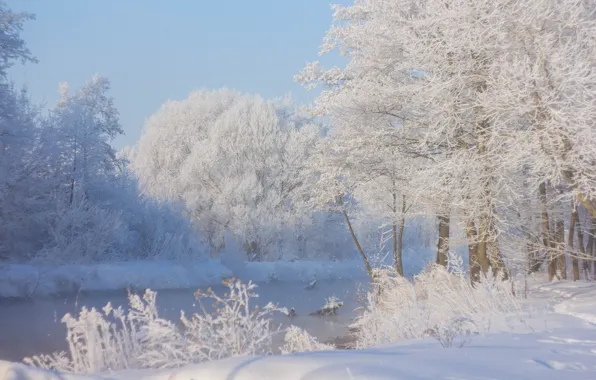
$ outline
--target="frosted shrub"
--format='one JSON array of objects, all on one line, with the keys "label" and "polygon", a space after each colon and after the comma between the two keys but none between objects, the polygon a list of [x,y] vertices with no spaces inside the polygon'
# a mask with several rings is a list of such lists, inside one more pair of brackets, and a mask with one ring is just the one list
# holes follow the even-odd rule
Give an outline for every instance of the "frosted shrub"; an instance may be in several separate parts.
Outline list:
[{"label": "frosted shrub", "polygon": [[188,219],[184,217],[183,209],[179,205],[166,202],[158,202],[146,197],[133,197],[136,193],[130,192],[130,202],[122,202],[116,206],[127,211],[125,215],[132,239],[130,248],[131,256],[136,257],[154,259],[163,259],[184,260],[202,258],[209,249],[201,242]]},{"label": "frosted shrub", "polygon": [[[377,286],[366,295],[366,305],[363,315],[356,320],[353,327],[357,330],[357,347],[362,348],[395,342],[400,340],[421,338],[427,336],[433,336],[440,341],[453,341],[456,335],[470,336],[478,332],[489,331],[494,320],[506,320],[507,315],[519,311],[519,304],[512,292],[511,282],[505,281],[500,277],[492,275],[492,271],[475,286],[471,286],[463,270],[461,259],[454,255],[450,255],[448,268],[436,265],[417,276],[411,282],[402,277],[396,276],[391,268],[376,270]],[[465,320],[467,324],[459,326],[457,322]]]},{"label": "frosted shrub", "polygon": [[103,261],[118,258],[125,239],[121,215],[119,211],[106,210],[85,200],[76,199],[71,205],[60,204],[55,212],[51,214],[51,218],[47,225],[48,238],[45,242],[44,247],[37,254],[35,259],[42,262],[61,263],[83,263]]},{"label": "frosted shrub", "polygon": [[154,293],[148,290],[143,300],[137,295],[129,295],[129,302],[132,310],[125,314],[121,308],[113,309],[109,302],[103,309],[103,313],[94,308],[90,310],[83,306],[77,318],[68,313],[61,319],[67,328],[67,340],[69,348],[70,357],[64,352],[57,353],[50,355],[42,355],[24,359],[25,363],[47,369],[81,373],[91,373],[100,371],[132,368],[140,366],[138,358],[142,351],[142,331],[144,326],[149,326],[151,318],[157,318]]},{"label": "frosted shrub", "polygon": [[364,348],[392,343],[396,341],[420,337],[422,332],[430,325],[423,319],[427,317],[424,313],[415,292],[413,284],[402,277],[395,275],[395,270],[391,268],[375,269],[376,283],[372,290],[365,295],[365,309],[363,313],[355,322],[352,327],[355,328],[357,337],[356,348]]},{"label": "frosted shrub", "polygon": [[215,360],[231,356],[269,354],[271,350],[273,335],[278,332],[279,328],[273,330],[270,318],[273,313],[281,311],[270,302],[263,308],[251,308],[250,299],[259,297],[254,291],[256,285],[251,282],[244,284],[239,280],[228,280],[223,282],[229,289],[229,293],[222,298],[209,289],[204,293],[197,291],[196,296],[199,302],[203,299],[212,299],[216,309],[214,313],[207,313],[202,304],[203,314],[195,314],[188,318],[183,313],[181,319],[185,329],[185,334],[188,344],[186,348],[190,355],[200,361]]},{"label": "frosted shrub", "polygon": [[62,352],[25,358],[24,363],[47,369],[79,373],[87,373],[140,368],[165,368],[241,355],[267,354],[271,352],[272,338],[279,329],[272,329],[270,315],[280,309],[270,303],[263,308],[251,308],[250,300],[258,296],[254,291],[256,285],[233,280],[225,282],[230,291],[223,297],[219,297],[210,288],[206,293],[196,292],[198,301],[209,299],[215,302],[215,312],[210,313],[202,306],[202,314],[194,314],[188,318],[182,313],[181,318],[182,326],[181,330],[172,322],[159,317],[156,305],[156,292],[147,289],[143,297],[129,293],[129,310],[125,313],[121,307],[114,309],[109,302],[102,310],[82,308],[77,318],[67,313],[62,320],[67,328],[68,353]]},{"label": "frosted shrub", "polygon": [[[147,368],[164,368],[181,366],[192,361],[186,349],[186,343],[183,336],[174,323],[159,317],[156,305],[156,292],[146,290],[142,300],[138,295],[130,294],[129,298],[130,310],[126,317],[129,323],[128,330],[121,307],[112,313],[122,321],[121,325],[125,327],[120,333],[120,341],[129,341],[141,349],[135,352],[137,362],[136,366]],[[125,368],[133,368],[129,366]]]},{"label": "frosted shrub", "polygon": [[342,306],[343,306],[343,302],[339,300],[336,296],[331,296],[326,299],[326,302],[323,308],[326,309],[337,309]]},{"label": "frosted shrub", "polygon": [[445,348],[453,347],[456,342],[459,349],[470,341],[470,337],[477,334],[475,323],[468,318],[460,317],[451,320],[443,325],[434,327],[426,331],[426,334],[434,338]]},{"label": "frosted shrub", "polygon": [[306,331],[296,326],[291,326],[286,330],[286,334],[284,340],[284,345],[280,347],[281,354],[289,354],[299,352],[321,351],[328,350],[334,350],[335,346],[318,342],[318,340]]}]

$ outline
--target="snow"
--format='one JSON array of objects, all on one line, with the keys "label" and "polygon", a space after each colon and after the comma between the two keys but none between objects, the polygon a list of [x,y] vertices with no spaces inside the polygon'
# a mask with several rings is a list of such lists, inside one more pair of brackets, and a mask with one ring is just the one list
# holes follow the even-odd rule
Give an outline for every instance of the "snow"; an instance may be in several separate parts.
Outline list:
[{"label": "snow", "polygon": [[[283,379],[291,380],[388,379],[448,379],[452,380],[523,379],[552,380],[571,377],[575,380],[596,378],[596,329],[592,322],[596,319],[596,283],[559,282],[548,284],[534,284],[524,307],[531,317],[527,322],[530,332],[501,332],[475,336],[461,348],[444,348],[435,340],[406,341],[400,344],[364,350],[343,351],[339,350],[301,353],[280,356],[238,357],[167,370],[134,370],[85,376],[61,374],[30,368],[20,364],[0,361],[0,380],[127,380],[131,379],[146,380],[203,380],[252,380]],[[535,315],[537,309],[548,310]]]},{"label": "snow", "polygon": [[542,285],[537,287],[537,292],[543,294],[554,293],[561,299],[554,305],[554,309],[557,313],[574,317],[585,321],[596,326],[596,303],[593,283],[582,283],[576,282],[572,283],[564,282],[559,282],[547,285]]},{"label": "snow", "polygon": [[[593,379],[596,374],[595,338],[596,331],[590,331],[590,335],[578,342],[565,342],[565,338],[585,331],[568,330],[520,335],[498,334],[478,339],[468,346],[458,349],[444,349],[437,342],[424,341],[411,344],[359,351],[328,351],[281,356],[254,358],[236,358],[193,366],[174,371],[164,371],[160,373],[149,373],[139,372],[115,376],[115,380],[135,378],[149,380],[174,379],[199,379],[222,380],[226,379],[253,380],[282,379],[286,380],[409,379],[559,379],[570,371],[574,379]],[[545,339],[559,336],[561,341],[546,344]]]},{"label": "snow", "polygon": [[21,264],[10,264],[0,265],[0,298],[12,297],[17,298],[52,295],[64,293],[76,293],[80,291],[105,291],[131,288],[141,290],[148,288],[155,290],[187,289],[217,285],[221,284],[222,279],[234,276],[246,281],[261,282],[282,279],[289,282],[308,282],[314,280],[332,280],[365,277],[365,273],[360,268],[360,263],[356,261],[336,261],[254,262],[249,262],[231,267],[218,260],[195,261],[194,262],[163,261],[138,261],[89,265],[38,266]]},{"label": "snow", "polygon": [[256,380],[279,379],[289,380],[400,379],[475,379],[560,379],[565,376],[573,376],[573,380],[593,379],[596,374],[596,331],[590,329],[568,328],[548,332],[525,334],[496,334],[476,339],[466,347],[447,349],[432,341],[423,341],[390,347],[358,351],[325,351],[279,356],[255,357],[239,357],[189,366],[174,370],[150,371],[131,371],[93,376],[52,375],[48,372],[28,368],[20,364],[0,362],[0,379],[7,380],[113,379],[164,380],[172,379],[185,380],[195,379],[224,380]]}]

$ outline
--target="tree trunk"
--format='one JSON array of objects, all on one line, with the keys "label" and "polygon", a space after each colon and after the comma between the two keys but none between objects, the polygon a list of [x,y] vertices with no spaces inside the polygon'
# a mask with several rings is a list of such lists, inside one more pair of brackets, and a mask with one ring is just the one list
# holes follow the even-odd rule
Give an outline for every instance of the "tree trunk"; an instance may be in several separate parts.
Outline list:
[{"label": "tree trunk", "polygon": [[343,201],[339,195],[338,198],[338,204],[342,207],[342,211],[347,225],[356,247],[365,265],[367,271],[373,283],[375,282],[374,274],[372,268],[368,259],[362,248],[356,235],[351,224],[347,211],[343,207]]},{"label": "tree trunk", "polygon": [[437,247],[437,254],[436,263],[443,266],[447,267],[447,257],[449,249],[450,222],[450,218],[447,216],[438,216],[439,226],[439,237]]},{"label": "tree trunk", "polygon": [[556,268],[561,280],[567,280],[567,267],[565,251],[565,245],[564,224],[563,219],[557,218],[555,225],[555,233],[557,240],[557,245]]},{"label": "tree trunk", "polygon": [[557,267],[558,263],[557,259],[558,255],[557,246],[558,245],[557,241],[556,218],[552,217],[550,220],[550,238],[549,242],[550,246],[549,257],[549,266],[550,264],[549,273],[552,269],[552,279],[557,278]]},{"label": "tree trunk", "polygon": [[[583,205],[593,218],[596,218],[596,203],[594,200],[590,200],[585,197],[581,192],[577,196],[578,201]],[[574,187],[576,186],[571,186]]]},{"label": "tree trunk", "polygon": [[[396,192],[393,192],[393,204],[394,220],[392,225],[393,241],[393,251],[394,265],[396,272],[403,277],[402,247],[403,249],[403,233],[405,222],[405,196],[403,196],[402,214],[400,218],[399,233],[398,232],[398,227],[396,222],[397,216],[397,196]],[[395,187],[395,180],[394,185]]]},{"label": "tree trunk", "polygon": [[594,277],[594,271],[595,267],[594,262],[594,249],[595,251],[594,242],[594,237],[596,233],[596,218],[592,217],[589,219],[591,220],[588,239],[587,243],[586,252],[590,257],[589,263],[590,265],[590,271],[591,279],[595,278]]},{"label": "tree trunk", "polygon": [[[590,214],[592,218],[596,218],[596,201],[592,199],[588,199],[582,192],[578,192],[576,196],[577,199],[582,205]],[[578,188],[577,182],[575,180],[575,173],[571,170],[566,170],[562,172],[564,178],[568,184],[573,190],[577,190]],[[564,140],[569,140],[564,137]],[[571,148],[567,148],[568,150]]]},{"label": "tree trunk", "polygon": [[540,271],[541,268],[544,261],[545,256],[541,254],[542,248],[542,242],[537,238],[529,233],[526,233],[525,236],[527,253],[529,265],[528,270],[528,274],[536,273]]},{"label": "tree trunk", "polygon": [[489,237],[488,226],[488,222],[486,218],[482,218],[479,224],[478,233],[477,256],[478,262],[483,273],[485,274],[488,272],[490,265],[489,261],[488,242]]},{"label": "tree trunk", "polygon": [[347,212],[343,209],[343,213],[349,230],[358,251],[365,265],[367,271],[372,281],[374,281],[374,277],[373,273],[372,268],[368,259],[362,248],[350,222]]},{"label": "tree trunk", "polygon": [[74,199],[75,181],[75,174],[77,170],[77,162],[76,158],[77,146],[77,139],[75,134],[74,144],[72,170],[71,177],[70,194],[69,201],[69,205],[72,205]]},{"label": "tree trunk", "polygon": [[[402,275],[402,277],[404,273],[403,268],[403,236],[405,228],[406,199],[404,194],[402,197],[402,208],[401,212],[402,212],[400,221],[399,230],[397,238],[397,268],[398,274]],[[395,229],[395,224],[394,227]]]},{"label": "tree trunk", "polygon": [[72,205],[74,198],[74,192],[75,182],[74,175],[71,179],[70,192],[69,201],[69,205]]},{"label": "tree trunk", "polygon": [[498,241],[494,237],[488,244],[489,261],[494,275],[502,274],[502,280],[506,280],[510,277],[504,263],[502,255],[498,245]]},{"label": "tree trunk", "polygon": [[584,277],[586,281],[589,279],[589,259],[586,253],[584,242],[584,237],[583,228],[581,222],[581,218],[577,217],[577,223],[576,228],[577,232],[578,246],[581,253],[582,259],[581,265],[584,273]]},{"label": "tree trunk", "polygon": [[574,250],[575,226],[578,219],[577,209],[573,203],[573,208],[571,213],[570,220],[567,243],[568,249],[567,251],[571,257],[572,261],[573,275],[573,280],[578,282],[580,275],[579,262],[575,253]]},{"label": "tree trunk", "polygon": [[[526,274],[531,274],[539,272],[542,266],[544,259],[541,248],[541,239],[536,236],[536,234],[532,233],[531,227],[526,225],[522,227],[523,234],[524,238],[526,251],[526,255],[528,262],[528,266]],[[517,216],[521,221],[522,217],[518,210]]]},{"label": "tree trunk", "polygon": [[[489,264],[493,271],[494,276],[501,272],[503,280],[507,280],[509,276],[506,269],[500,249],[498,245],[497,235],[497,231],[492,214],[488,223],[488,233],[487,251]],[[494,210],[491,211],[494,213]]]},{"label": "tree trunk", "polygon": [[480,264],[478,260],[477,249],[477,233],[475,224],[473,219],[469,219],[466,223],[466,234],[468,239],[469,261],[470,280],[472,285],[480,281],[480,273],[481,269]]},{"label": "tree trunk", "polygon": [[542,241],[546,254],[547,258],[547,262],[548,275],[549,281],[552,281],[556,275],[556,267],[555,254],[553,248],[553,244],[551,234],[549,215],[547,209],[547,200],[546,183],[542,182],[539,186],[539,198],[542,208],[541,216],[542,234]]},{"label": "tree trunk", "polygon": [[403,275],[400,271],[400,261],[398,255],[398,244],[397,239],[398,241],[397,232],[397,225],[395,221],[394,221],[392,225],[392,231],[393,253],[393,257],[394,267],[396,271],[399,275]]}]

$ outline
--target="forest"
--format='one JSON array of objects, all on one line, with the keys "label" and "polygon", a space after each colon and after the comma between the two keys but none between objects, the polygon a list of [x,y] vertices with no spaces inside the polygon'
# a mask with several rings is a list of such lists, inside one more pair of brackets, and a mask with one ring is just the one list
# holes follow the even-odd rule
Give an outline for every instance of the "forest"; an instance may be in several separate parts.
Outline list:
[{"label": "forest", "polygon": [[321,54],[339,50],[348,60],[347,66],[326,68],[312,61],[294,79],[307,87],[323,89],[313,105],[304,109],[288,99],[269,100],[227,89],[195,91],[182,101],[168,101],[148,119],[139,142],[118,152],[109,143],[123,131],[110,93],[110,79],[95,75],[80,90],[59,84],[60,100],[46,112],[30,102],[27,90],[14,87],[6,71],[16,63],[36,64],[36,59],[18,33],[35,17],[2,7],[1,125],[0,256],[6,262],[100,262],[150,258],[187,259],[217,256],[231,239],[249,262],[312,258],[337,260],[358,255],[370,274],[375,264],[391,262],[398,274],[404,274],[403,247],[436,247],[436,263],[445,265],[450,247],[465,247],[472,282],[490,269],[507,273],[547,269],[550,278],[592,278],[596,219],[593,135],[595,73],[593,69],[593,9],[586,3],[535,1],[532,7],[520,2],[499,8],[488,1],[456,4],[457,12],[440,5],[430,11],[401,13],[402,2],[381,1],[334,8],[334,22],[321,48]]}]

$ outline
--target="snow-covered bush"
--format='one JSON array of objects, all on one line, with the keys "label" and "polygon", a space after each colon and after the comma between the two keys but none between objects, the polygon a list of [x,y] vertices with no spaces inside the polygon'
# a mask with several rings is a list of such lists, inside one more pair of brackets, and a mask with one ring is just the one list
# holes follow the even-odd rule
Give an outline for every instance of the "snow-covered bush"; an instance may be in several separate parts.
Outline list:
[{"label": "snow-covered bush", "polygon": [[426,334],[436,339],[443,347],[448,348],[453,347],[456,342],[458,347],[461,348],[470,341],[471,336],[478,334],[475,323],[468,318],[463,317],[459,317],[450,320],[445,324],[438,326],[438,325],[426,331]]},{"label": "snow-covered bush", "polygon": [[[251,306],[250,300],[259,296],[254,291],[256,285],[251,283],[245,284],[235,280],[223,282],[228,288],[228,292],[222,298],[209,289],[205,293],[197,291],[196,296],[201,305],[202,313],[186,317],[183,312],[181,316],[182,328],[177,327],[173,322],[159,317],[156,301],[156,293],[148,289],[143,296],[129,294],[129,309],[126,313],[121,307],[115,308],[109,303],[102,310],[82,308],[77,318],[67,313],[61,321],[66,324],[69,353],[62,352],[25,358],[27,364],[48,369],[80,373],[92,373],[113,370],[140,368],[165,368],[241,355],[271,354],[272,338],[282,327],[273,328],[269,317],[280,309],[269,302],[263,309]],[[202,300],[214,300],[215,312],[208,312]]]},{"label": "snow-covered bush", "polygon": [[400,276],[396,276],[393,268],[380,269],[376,268],[375,273],[376,285],[366,294],[364,302],[366,306],[362,315],[358,317],[352,327],[356,332],[356,348],[364,348],[391,343],[396,341],[420,337],[429,325],[423,320],[424,316],[420,302],[415,293],[414,286],[407,280]]},{"label": "snow-covered bush", "polygon": [[412,282],[402,277],[396,276],[392,268],[376,270],[377,285],[366,296],[366,306],[364,312],[353,325],[356,331],[358,348],[362,348],[392,343],[400,340],[421,338],[429,335],[446,336],[447,332],[454,333],[454,321],[465,320],[475,327],[470,333],[489,331],[496,321],[505,320],[508,315],[519,311],[519,303],[512,290],[511,281],[505,281],[499,276],[492,275],[492,270],[478,283],[472,287],[461,266],[461,259],[451,253],[448,268],[437,265],[415,277]]},{"label": "snow-covered bush", "polygon": [[298,327],[292,325],[286,330],[286,334],[284,340],[284,344],[280,348],[281,354],[289,354],[299,352],[321,351],[326,350],[334,350],[335,346],[328,344],[321,343],[313,336],[306,331]]},{"label": "snow-covered bush", "polygon": [[23,359],[28,364],[48,369],[80,373],[91,373],[103,371],[145,367],[162,368],[179,366],[191,362],[191,358],[185,350],[185,342],[182,334],[172,322],[159,317],[156,305],[156,292],[147,289],[144,295],[129,294],[129,310],[126,314],[122,307],[114,308],[109,302],[102,310],[82,308],[77,318],[67,313],[61,321],[66,324],[69,353],[61,352],[50,355],[41,355]]},{"label": "snow-covered bush", "polygon": [[125,242],[126,236],[123,232],[125,228],[119,211],[104,209],[85,200],[75,200],[72,204],[59,204],[55,212],[50,214],[46,225],[48,237],[44,243],[42,249],[33,257],[37,261],[46,261],[54,264],[65,263],[84,263],[113,260],[122,256],[121,249]]},{"label": "snow-covered bush", "polygon": [[162,259],[185,260],[206,258],[208,251],[207,246],[200,240],[189,219],[185,215],[180,205],[167,202],[159,202],[146,196],[139,194],[137,183],[127,169],[115,184],[107,184],[100,194],[94,194],[94,199],[106,209],[115,209],[120,211],[123,229],[119,232],[125,236],[125,240],[120,248],[121,259]]},{"label": "snow-covered bush", "polygon": [[35,237],[36,247],[28,257],[20,257],[42,264],[85,264],[103,262],[145,259],[154,259],[193,260],[206,258],[208,251],[193,230],[191,223],[172,205],[162,204],[138,195],[135,188],[118,187],[113,184],[105,184],[100,195],[93,194],[90,199],[76,197],[72,203],[57,199],[47,200],[55,204],[54,210],[46,212],[39,219],[38,227],[39,235]]},{"label": "snow-covered bush", "polygon": [[151,324],[150,319],[157,316],[154,293],[148,290],[142,302],[137,295],[129,295],[129,302],[132,309],[126,315],[120,307],[114,310],[109,302],[103,309],[103,313],[95,308],[89,309],[83,306],[77,318],[67,313],[62,319],[62,323],[66,324],[69,353],[61,352],[50,355],[41,355],[23,359],[25,363],[47,369],[83,373],[91,373],[100,371],[133,368],[140,364],[138,358],[143,351],[141,331],[143,327]]},{"label": "snow-covered bush", "polygon": [[215,360],[231,356],[269,354],[271,351],[273,335],[277,333],[281,326],[274,329],[271,323],[271,315],[281,310],[271,303],[262,308],[251,306],[250,300],[259,296],[254,291],[256,285],[251,282],[244,284],[239,280],[227,280],[223,282],[230,290],[221,298],[210,288],[204,293],[197,291],[196,297],[199,302],[203,299],[208,299],[213,301],[215,309],[214,313],[207,313],[205,307],[201,305],[203,314],[194,314],[188,319],[183,312],[181,318],[187,343],[186,350],[194,360],[202,361]]}]

